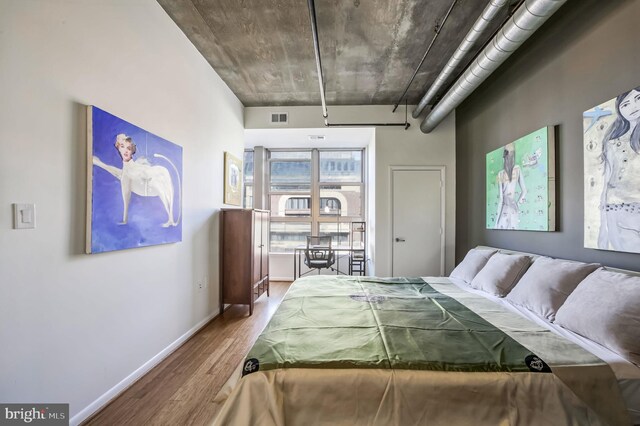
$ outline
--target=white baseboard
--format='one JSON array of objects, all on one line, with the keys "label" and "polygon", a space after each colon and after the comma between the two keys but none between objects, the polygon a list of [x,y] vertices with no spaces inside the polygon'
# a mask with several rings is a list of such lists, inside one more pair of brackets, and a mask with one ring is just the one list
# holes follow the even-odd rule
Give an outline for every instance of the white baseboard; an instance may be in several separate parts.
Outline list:
[{"label": "white baseboard", "polygon": [[206,317],[156,355],[94,401],[71,418],[69,422],[70,426],[76,426],[93,414],[105,406],[135,382],[163,360],[169,355],[178,347],[192,336],[216,316],[219,312],[215,312]]},{"label": "white baseboard", "polygon": [[269,277],[269,280],[272,281],[294,281],[293,277]]}]

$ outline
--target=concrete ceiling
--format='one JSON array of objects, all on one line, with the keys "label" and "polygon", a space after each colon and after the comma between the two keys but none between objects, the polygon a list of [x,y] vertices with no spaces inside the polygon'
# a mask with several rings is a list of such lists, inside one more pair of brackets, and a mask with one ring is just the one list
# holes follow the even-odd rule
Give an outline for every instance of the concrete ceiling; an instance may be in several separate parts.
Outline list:
[{"label": "concrete ceiling", "polygon": [[[320,99],[307,0],[157,0],[245,106],[320,105]],[[436,24],[441,22],[453,0],[315,0],[319,37],[328,105],[356,105],[393,104],[398,100],[433,36]],[[489,0],[458,0],[439,37],[408,92],[409,104],[417,103],[487,4]],[[489,36],[507,16],[506,8],[485,37]]]}]

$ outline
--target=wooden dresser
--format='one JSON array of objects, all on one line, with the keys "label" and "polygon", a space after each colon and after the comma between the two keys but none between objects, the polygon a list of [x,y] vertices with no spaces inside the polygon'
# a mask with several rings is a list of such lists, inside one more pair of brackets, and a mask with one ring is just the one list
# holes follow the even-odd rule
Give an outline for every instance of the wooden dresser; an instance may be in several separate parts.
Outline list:
[{"label": "wooden dresser", "polygon": [[252,314],[255,301],[265,290],[269,296],[269,257],[268,253],[269,223],[269,211],[253,209],[221,209],[220,236],[220,313],[224,311],[224,304],[248,304],[250,316]]}]

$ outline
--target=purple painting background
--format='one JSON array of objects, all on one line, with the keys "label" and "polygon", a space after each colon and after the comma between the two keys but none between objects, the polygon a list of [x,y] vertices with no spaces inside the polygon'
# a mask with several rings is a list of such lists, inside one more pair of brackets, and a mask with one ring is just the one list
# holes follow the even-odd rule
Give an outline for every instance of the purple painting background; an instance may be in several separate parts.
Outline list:
[{"label": "purple painting background", "polygon": [[[93,164],[92,195],[92,207],[91,218],[92,222],[91,243],[92,252],[96,253],[137,247],[178,242],[182,240],[182,219],[181,215],[178,225],[165,228],[160,226],[167,221],[167,214],[159,197],[145,197],[132,193],[129,208],[127,224],[122,224],[123,204],[120,181],[104,169]],[[116,135],[123,133],[132,138],[137,148],[133,158],[136,162],[145,157],[151,165],[164,166],[169,172],[174,188],[173,217],[177,218],[181,211],[182,147],[157,136],[100,109],[93,106],[93,154],[105,163],[122,169],[122,160],[114,144]],[[177,169],[179,177],[171,165],[165,159],[153,157],[158,153],[170,159]]]}]

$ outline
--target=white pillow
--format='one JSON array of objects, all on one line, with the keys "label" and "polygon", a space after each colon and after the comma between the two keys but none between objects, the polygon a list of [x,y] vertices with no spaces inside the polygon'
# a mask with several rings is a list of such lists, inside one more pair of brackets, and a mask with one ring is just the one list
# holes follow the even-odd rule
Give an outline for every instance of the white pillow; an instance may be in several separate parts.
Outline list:
[{"label": "white pillow", "polygon": [[470,250],[460,264],[451,272],[450,277],[459,279],[468,284],[472,281],[477,274],[486,264],[490,257],[494,255],[497,251],[492,249],[480,249],[476,248]]},{"label": "white pillow", "polygon": [[565,260],[553,259],[546,257],[539,257],[533,263],[516,285],[506,297],[511,303],[524,307],[544,318],[553,321],[557,311],[571,293],[583,279],[601,266],[597,264],[589,264]]},{"label": "white pillow", "polygon": [[555,323],[565,328],[590,339],[610,349],[630,361],[640,366],[640,278],[599,268],[578,285],[559,309],[556,315]]},{"label": "white pillow", "polygon": [[531,257],[523,255],[497,253],[490,258],[485,266],[475,277],[469,285],[472,287],[503,298],[513,287],[524,273],[529,266],[531,261]]}]

